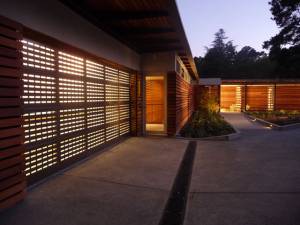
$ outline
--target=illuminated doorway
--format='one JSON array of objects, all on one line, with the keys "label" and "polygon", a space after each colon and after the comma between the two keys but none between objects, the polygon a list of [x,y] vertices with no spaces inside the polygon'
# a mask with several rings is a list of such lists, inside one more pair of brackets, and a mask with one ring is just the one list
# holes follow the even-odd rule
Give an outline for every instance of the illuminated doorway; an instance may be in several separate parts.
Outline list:
[{"label": "illuminated doorway", "polygon": [[166,125],[165,123],[166,119],[165,118],[166,114],[165,113],[165,101],[166,103],[165,97],[166,99],[165,90],[165,77],[163,76],[146,76],[146,129],[147,133],[149,133],[164,134]]}]

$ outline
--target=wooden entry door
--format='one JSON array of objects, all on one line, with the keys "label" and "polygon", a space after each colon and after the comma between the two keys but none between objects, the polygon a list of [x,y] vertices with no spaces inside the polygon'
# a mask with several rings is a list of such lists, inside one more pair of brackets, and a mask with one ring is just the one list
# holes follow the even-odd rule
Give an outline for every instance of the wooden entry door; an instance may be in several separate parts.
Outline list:
[{"label": "wooden entry door", "polygon": [[149,76],[147,77],[146,78],[146,123],[149,124],[159,124],[164,125],[165,121],[165,83],[164,76]]}]

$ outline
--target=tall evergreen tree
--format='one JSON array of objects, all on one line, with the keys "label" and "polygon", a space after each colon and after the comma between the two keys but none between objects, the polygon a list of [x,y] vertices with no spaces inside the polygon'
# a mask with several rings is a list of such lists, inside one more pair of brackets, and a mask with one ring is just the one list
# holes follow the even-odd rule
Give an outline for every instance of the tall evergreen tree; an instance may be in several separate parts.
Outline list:
[{"label": "tall evergreen tree", "polygon": [[220,77],[224,79],[234,79],[239,78],[239,79],[262,78],[271,78],[274,70],[274,64],[269,59],[266,53],[262,52],[258,52],[254,49],[249,46],[245,46],[239,51],[236,50],[236,47],[233,43],[233,41],[228,41],[224,30],[220,29],[215,35],[215,38],[212,43],[210,48],[206,47],[207,52],[204,57],[196,57],[195,59],[196,65],[201,77]]}]

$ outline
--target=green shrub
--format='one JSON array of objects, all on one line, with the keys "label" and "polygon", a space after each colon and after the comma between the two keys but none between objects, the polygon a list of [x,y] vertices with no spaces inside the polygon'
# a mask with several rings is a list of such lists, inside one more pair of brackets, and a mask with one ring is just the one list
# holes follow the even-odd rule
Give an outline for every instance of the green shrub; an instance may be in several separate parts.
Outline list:
[{"label": "green shrub", "polygon": [[213,136],[217,136],[229,134],[234,132],[234,130],[221,116],[218,112],[212,112],[208,110],[197,110],[192,117],[192,118],[182,130],[181,133],[182,136],[196,138]]}]

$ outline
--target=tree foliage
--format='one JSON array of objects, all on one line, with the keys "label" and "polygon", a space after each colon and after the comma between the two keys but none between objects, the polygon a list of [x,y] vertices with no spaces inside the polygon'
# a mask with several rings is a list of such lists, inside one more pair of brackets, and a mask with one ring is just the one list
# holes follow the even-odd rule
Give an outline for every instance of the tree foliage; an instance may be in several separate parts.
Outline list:
[{"label": "tree foliage", "polygon": [[285,76],[286,77],[300,77],[300,0],[272,0],[270,3],[271,7],[271,11],[273,15],[273,18],[277,25],[280,29],[280,32],[269,40],[264,43],[264,48],[270,49],[270,58],[277,63],[276,72]]},{"label": "tree foliage", "polygon": [[263,52],[258,52],[250,46],[245,46],[239,51],[236,50],[236,47],[233,43],[233,41],[227,41],[227,38],[223,29],[221,29],[215,34],[215,38],[210,48],[206,48],[207,51],[205,57],[196,57],[195,60],[198,70],[202,77],[219,77],[227,79],[241,78],[239,79],[248,78],[268,78],[273,76],[274,65],[269,59],[267,55]]}]

